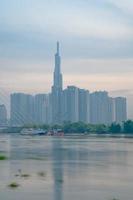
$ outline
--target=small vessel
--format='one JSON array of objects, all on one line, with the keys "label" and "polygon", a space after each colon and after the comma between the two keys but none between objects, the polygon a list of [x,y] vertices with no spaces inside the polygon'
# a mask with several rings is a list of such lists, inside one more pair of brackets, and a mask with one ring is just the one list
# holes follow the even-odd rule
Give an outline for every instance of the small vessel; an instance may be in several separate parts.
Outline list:
[{"label": "small vessel", "polygon": [[33,135],[33,133],[34,129],[32,128],[23,128],[20,133],[22,135]]},{"label": "small vessel", "polygon": [[42,129],[35,129],[33,133],[36,135],[47,135],[47,131]]},{"label": "small vessel", "polygon": [[33,136],[38,135],[46,135],[47,133],[45,130],[41,129],[25,128],[21,130],[20,134],[23,135],[29,135]]}]

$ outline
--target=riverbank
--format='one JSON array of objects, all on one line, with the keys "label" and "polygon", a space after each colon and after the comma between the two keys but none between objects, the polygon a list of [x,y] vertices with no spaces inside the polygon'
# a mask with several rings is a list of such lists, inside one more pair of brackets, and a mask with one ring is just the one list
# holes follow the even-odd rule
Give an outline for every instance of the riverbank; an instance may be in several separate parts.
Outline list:
[{"label": "riverbank", "polygon": [[0,132],[7,133],[17,133],[21,132],[22,129],[41,129],[45,131],[45,132],[56,131],[60,130],[66,134],[75,133],[92,134],[90,133],[99,134],[118,134],[123,135],[121,134],[128,135],[126,134],[132,135],[133,133],[133,121],[131,120],[127,120],[127,121],[120,123],[113,123],[109,125],[101,124],[89,124],[81,122],[77,122],[73,123],[69,122],[65,122],[61,125],[55,124],[57,125],[47,125],[49,124],[39,125],[33,124],[27,125],[20,127],[6,127],[2,129],[1,127]]}]

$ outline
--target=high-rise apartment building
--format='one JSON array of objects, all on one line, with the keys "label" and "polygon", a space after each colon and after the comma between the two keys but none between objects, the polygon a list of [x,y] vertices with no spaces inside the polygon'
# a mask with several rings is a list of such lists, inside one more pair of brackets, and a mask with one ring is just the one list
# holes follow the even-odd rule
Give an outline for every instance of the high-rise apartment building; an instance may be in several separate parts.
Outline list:
[{"label": "high-rise apartment building", "polygon": [[118,97],[114,99],[115,101],[115,121],[118,123],[120,123],[127,120],[127,104],[126,106],[127,102],[126,104],[126,98],[120,97]]},{"label": "high-rise apartment building", "polygon": [[49,124],[51,121],[51,110],[50,99],[50,95],[48,94],[37,94],[36,96],[35,94],[34,101],[34,120],[35,124]]},{"label": "high-rise apartment building", "polygon": [[68,121],[74,122],[78,122],[79,120],[79,89],[77,87],[73,86],[68,86],[67,89],[67,111]]},{"label": "high-rise apartment building", "polygon": [[11,103],[11,125],[14,126],[20,126],[27,125],[33,123],[34,123],[34,118],[33,114],[34,110],[34,100],[32,95],[20,93],[13,93],[15,94],[11,94],[11,100],[10,105]]},{"label": "high-rise apartment building", "polygon": [[107,92],[105,91],[98,91],[100,92],[95,92],[90,94],[90,122],[93,124],[109,124],[113,122],[112,119],[113,121],[113,104],[111,98],[109,97]]},{"label": "high-rise apartment building", "polygon": [[1,106],[0,104],[0,126],[6,126],[7,124],[7,113],[6,106],[2,104]]},{"label": "high-rise apartment building", "polygon": [[79,90],[79,99],[78,101],[79,105],[79,109],[78,107],[79,111],[79,121],[81,122],[90,123],[90,94],[88,90],[80,89]]}]

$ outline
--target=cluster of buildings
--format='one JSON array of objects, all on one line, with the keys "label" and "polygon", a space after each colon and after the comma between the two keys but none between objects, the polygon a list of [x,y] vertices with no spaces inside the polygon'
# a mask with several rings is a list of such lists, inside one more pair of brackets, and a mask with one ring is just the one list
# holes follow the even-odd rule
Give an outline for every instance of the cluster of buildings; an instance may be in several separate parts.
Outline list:
[{"label": "cluster of buildings", "polygon": [[94,124],[104,124],[108,125],[114,122],[120,123],[123,121],[127,120],[127,111],[126,98],[120,97],[114,98],[110,97],[106,91],[99,91],[91,93],[87,90],[83,89],[73,86],[69,86],[65,89],[63,89],[63,80],[61,70],[61,59],[59,49],[59,42],[57,42],[57,51],[55,55],[55,60],[54,79],[52,88],[51,93],[47,94],[38,94],[34,96],[29,94],[17,93],[11,94],[11,99],[10,106],[11,104],[10,115],[10,122],[12,126],[20,126],[28,124],[62,124],[64,121],[77,122],[81,121],[82,122]]}]

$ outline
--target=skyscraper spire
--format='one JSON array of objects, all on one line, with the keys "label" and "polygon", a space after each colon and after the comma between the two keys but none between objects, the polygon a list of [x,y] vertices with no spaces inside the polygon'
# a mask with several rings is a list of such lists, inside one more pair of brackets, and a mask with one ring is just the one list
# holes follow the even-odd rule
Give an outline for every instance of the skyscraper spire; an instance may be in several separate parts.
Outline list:
[{"label": "skyscraper spire", "polygon": [[57,53],[59,56],[59,41],[57,41]]},{"label": "skyscraper spire", "polygon": [[61,106],[62,100],[61,101],[62,95],[62,82],[61,65],[61,59],[59,49],[60,51],[59,47],[59,43],[58,40],[56,46],[57,50],[56,48],[55,59],[55,66],[53,79],[55,80],[53,80],[52,95],[51,93],[52,97],[52,122],[53,124],[57,124],[61,122],[62,108]]},{"label": "skyscraper spire", "polygon": [[59,43],[57,40],[57,51],[55,55],[55,62],[54,77],[54,86],[53,84],[54,87],[62,89],[62,81],[61,66],[61,59],[59,53],[60,53],[59,50]]}]

